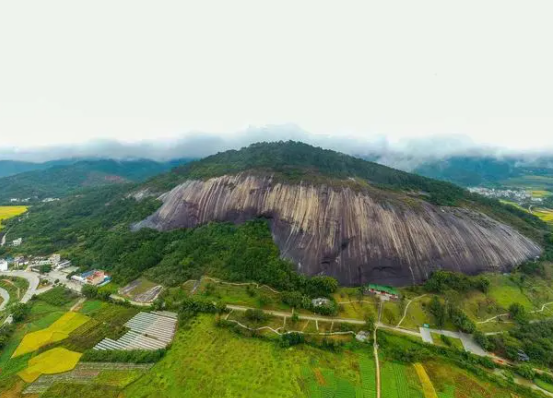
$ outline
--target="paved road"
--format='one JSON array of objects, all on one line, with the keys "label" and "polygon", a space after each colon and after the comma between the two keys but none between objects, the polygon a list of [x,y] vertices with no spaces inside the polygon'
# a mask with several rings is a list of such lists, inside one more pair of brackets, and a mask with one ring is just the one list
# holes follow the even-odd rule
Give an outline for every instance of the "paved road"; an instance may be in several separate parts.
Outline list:
[{"label": "paved road", "polygon": [[4,310],[8,303],[9,303],[10,297],[8,291],[2,288],[0,288],[0,296],[2,297],[3,301],[0,305],[0,311]]},{"label": "paved road", "polygon": [[37,274],[29,271],[10,271],[6,272],[2,271],[0,275],[5,276],[13,276],[22,278],[26,279],[29,283],[29,287],[27,291],[19,301],[23,303],[27,303],[36,292],[39,284],[39,278]]}]

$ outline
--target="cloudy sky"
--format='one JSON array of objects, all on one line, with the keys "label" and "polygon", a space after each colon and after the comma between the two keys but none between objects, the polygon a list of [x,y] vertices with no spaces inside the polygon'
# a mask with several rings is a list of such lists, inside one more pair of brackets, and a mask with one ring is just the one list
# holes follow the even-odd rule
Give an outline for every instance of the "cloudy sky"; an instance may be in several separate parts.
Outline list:
[{"label": "cloudy sky", "polygon": [[210,1],[71,0],[27,1],[0,0],[0,153],[29,151],[39,147],[87,148],[98,152],[106,142],[119,141],[143,152],[152,142],[165,149],[217,142],[238,143],[278,138],[307,137],[313,142],[363,146],[379,145],[409,148],[430,142],[429,151],[440,151],[447,147],[493,146],[515,150],[540,150],[553,148],[553,54],[551,50],[553,7],[551,0],[379,1],[236,0]]}]

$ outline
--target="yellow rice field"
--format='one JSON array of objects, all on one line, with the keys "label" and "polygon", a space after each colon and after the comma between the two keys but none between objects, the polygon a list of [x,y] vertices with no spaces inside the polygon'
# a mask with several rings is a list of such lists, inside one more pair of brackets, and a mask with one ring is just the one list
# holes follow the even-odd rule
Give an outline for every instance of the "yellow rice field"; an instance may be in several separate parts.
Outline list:
[{"label": "yellow rice field", "polygon": [[1,222],[10,218],[15,217],[22,214],[26,212],[28,208],[27,206],[0,206],[0,231],[3,227],[1,223]]},{"label": "yellow rice field", "polygon": [[424,367],[421,363],[414,363],[414,367],[418,376],[422,386],[425,398],[439,398],[436,392],[432,382],[429,377]]},{"label": "yellow rice field", "polygon": [[13,358],[36,350],[51,343],[63,340],[68,337],[70,333],[84,324],[89,321],[89,317],[80,313],[74,312],[68,312],[59,319],[48,327],[49,328],[26,334],[20,344],[12,356]]},{"label": "yellow rice field", "polygon": [[553,210],[549,209],[540,208],[535,210],[531,212],[544,221],[550,224],[553,224]]},{"label": "yellow rice field", "polygon": [[28,367],[17,374],[26,382],[29,383],[33,382],[43,374],[54,374],[66,372],[72,370],[76,366],[82,355],[81,353],[71,351],[64,348],[59,348],[59,347],[47,351],[29,360]]}]

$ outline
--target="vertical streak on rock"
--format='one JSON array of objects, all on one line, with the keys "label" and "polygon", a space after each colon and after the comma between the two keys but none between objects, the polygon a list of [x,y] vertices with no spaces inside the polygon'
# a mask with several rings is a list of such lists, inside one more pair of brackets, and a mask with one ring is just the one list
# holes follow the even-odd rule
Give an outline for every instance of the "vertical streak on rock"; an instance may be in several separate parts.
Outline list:
[{"label": "vertical streak on rock", "polygon": [[507,269],[542,252],[540,247],[510,227],[472,210],[455,208],[440,208],[421,201],[414,206],[405,204],[400,198],[391,194],[389,199],[377,199],[366,193],[357,193],[348,188],[334,189],[324,186],[275,184],[270,177],[239,175],[215,178],[204,181],[189,180],[160,197],[164,204],[156,213],[136,225],[137,228],[148,227],[165,230],[183,227],[191,227],[211,221],[228,221],[240,223],[257,216],[269,216],[273,235],[282,255],[302,265],[300,271],[310,275],[324,273],[335,277],[343,284],[351,285],[372,281],[399,285],[423,281],[434,269],[442,268],[469,273]]}]

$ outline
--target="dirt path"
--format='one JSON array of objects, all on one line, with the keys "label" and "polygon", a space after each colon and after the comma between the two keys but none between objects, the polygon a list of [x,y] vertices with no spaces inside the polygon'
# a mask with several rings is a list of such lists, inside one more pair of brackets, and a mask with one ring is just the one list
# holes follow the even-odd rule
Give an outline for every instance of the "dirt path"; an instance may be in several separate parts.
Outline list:
[{"label": "dirt path", "polygon": [[[477,324],[483,324],[488,323],[498,318],[502,317],[509,316],[509,313],[503,313],[495,316],[482,321],[478,321]],[[544,311],[549,305],[553,304],[553,302],[546,302],[548,303],[544,303],[540,309],[531,311],[528,313],[539,313]]]},{"label": "dirt path", "polygon": [[84,297],[82,298],[81,298],[72,306],[70,310],[71,312],[75,312],[81,309],[83,304],[86,300],[86,298]]},{"label": "dirt path", "polygon": [[401,324],[404,320],[407,314],[408,310],[409,307],[412,302],[423,297],[427,296],[427,294],[423,294],[423,295],[418,296],[408,301],[408,302],[405,307],[403,315],[401,319],[396,326],[396,327],[400,327]]},{"label": "dirt path", "polygon": [[210,280],[217,283],[229,285],[234,286],[249,286],[253,285],[254,286],[258,289],[265,288],[277,294],[281,294],[280,293],[279,291],[274,289],[267,285],[261,285],[257,283],[252,282],[246,283],[236,283],[223,281],[218,279],[206,276],[200,279],[203,279]]},{"label": "dirt path", "polygon": [[378,351],[377,334],[378,324],[380,324],[381,317],[382,311],[383,301],[381,301],[379,306],[378,321],[374,328],[373,333],[373,352],[375,360],[376,387],[376,391],[377,395],[376,398],[381,398],[381,379],[379,362]]}]

